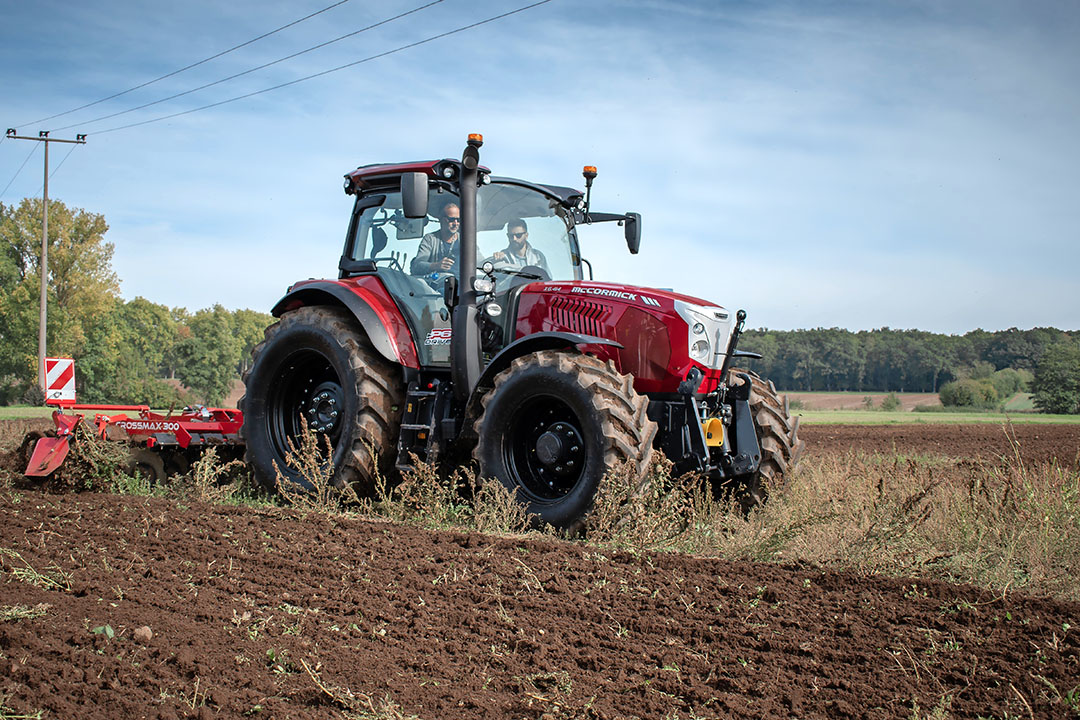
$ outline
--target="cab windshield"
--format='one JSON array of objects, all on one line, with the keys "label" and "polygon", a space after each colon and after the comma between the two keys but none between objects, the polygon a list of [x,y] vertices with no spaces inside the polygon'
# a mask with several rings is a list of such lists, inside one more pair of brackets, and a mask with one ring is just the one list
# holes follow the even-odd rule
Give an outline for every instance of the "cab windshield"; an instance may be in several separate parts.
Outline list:
[{"label": "cab windshield", "polygon": [[[400,191],[358,198],[346,252],[348,259],[373,261],[387,289],[396,297],[410,322],[423,365],[449,364],[449,314],[441,297],[445,277],[457,274],[460,222],[460,198],[455,194],[434,186],[429,192],[428,217],[408,220],[402,210]],[[574,280],[582,277],[579,251],[570,214],[559,202],[534,189],[506,183],[492,183],[478,188],[477,207],[477,265],[492,262],[498,294],[533,280]]]}]

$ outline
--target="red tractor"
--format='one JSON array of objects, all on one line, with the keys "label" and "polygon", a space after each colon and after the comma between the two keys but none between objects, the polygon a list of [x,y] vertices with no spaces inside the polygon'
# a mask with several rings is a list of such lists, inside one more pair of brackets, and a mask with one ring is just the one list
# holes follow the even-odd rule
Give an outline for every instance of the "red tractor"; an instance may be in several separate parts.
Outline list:
[{"label": "red tractor", "polygon": [[480,136],[471,136],[461,159],[363,166],[345,176],[345,193],[356,196],[336,278],[296,282],[271,311],[279,319],[255,349],[241,406],[247,457],[261,482],[273,488],[279,468],[288,481],[305,483],[286,467],[285,454],[305,424],[332,441],[335,484],[371,484],[376,473],[410,466],[412,455],[431,463],[472,451],[482,478],[503,482],[539,521],[561,528],[579,528],[589,511],[603,475],[627,460],[643,475],[656,448],[662,450],[679,471],[702,473],[716,485],[740,488],[752,505],[794,465],[802,449],[796,426],[772,385],[752,373],[730,369],[733,360],[761,356],[736,349],[745,316],[703,300],[669,291],[595,281],[579,247],[578,226],[601,222],[620,222],[631,254],[639,251],[641,216],[591,212],[589,202],[595,168],[585,168],[586,191],[491,175],[479,162]]}]

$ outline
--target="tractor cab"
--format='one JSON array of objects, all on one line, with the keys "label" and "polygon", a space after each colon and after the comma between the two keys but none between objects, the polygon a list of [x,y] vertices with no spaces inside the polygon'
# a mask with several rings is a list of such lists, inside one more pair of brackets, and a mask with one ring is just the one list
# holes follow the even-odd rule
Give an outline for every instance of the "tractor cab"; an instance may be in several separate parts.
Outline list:
[{"label": "tractor cab", "polygon": [[[339,269],[340,278],[375,272],[407,318],[421,366],[450,366],[451,314],[445,301],[445,280],[458,277],[461,254],[461,199],[456,189],[431,178],[424,216],[411,218],[405,214],[399,180],[386,185],[371,183],[356,200]],[[582,193],[568,188],[550,188],[510,178],[489,178],[476,192],[476,277],[483,287],[491,287],[479,307],[482,351],[490,358],[512,340],[518,290],[533,281],[582,280],[582,267],[573,212]],[[454,166],[445,160],[445,167],[453,172]]]}]

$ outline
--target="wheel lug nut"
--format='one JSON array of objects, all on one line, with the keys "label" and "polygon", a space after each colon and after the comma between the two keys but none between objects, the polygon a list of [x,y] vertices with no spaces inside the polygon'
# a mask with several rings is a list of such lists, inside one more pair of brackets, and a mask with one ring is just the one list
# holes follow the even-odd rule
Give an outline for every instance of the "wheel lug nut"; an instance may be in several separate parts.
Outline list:
[{"label": "wheel lug nut", "polygon": [[338,412],[336,411],[332,411],[330,415],[331,418],[337,418],[338,414]]},{"label": "wheel lug nut", "polygon": [[328,402],[331,405],[335,405],[336,403],[336,399],[334,398],[330,398]]},{"label": "wheel lug nut", "polygon": [[312,416],[314,416],[316,413],[316,409],[313,407],[309,409],[308,414]]},{"label": "wheel lug nut", "polygon": [[571,448],[571,452],[575,453],[579,452],[580,448],[576,445]]}]

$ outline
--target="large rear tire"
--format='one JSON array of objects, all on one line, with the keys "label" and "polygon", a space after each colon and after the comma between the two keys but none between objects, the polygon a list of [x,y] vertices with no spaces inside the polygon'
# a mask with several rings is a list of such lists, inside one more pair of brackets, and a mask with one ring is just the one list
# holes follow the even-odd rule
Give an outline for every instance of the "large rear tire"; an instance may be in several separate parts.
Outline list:
[{"label": "large rear tire", "polygon": [[482,400],[483,411],[474,425],[479,439],[476,450],[482,479],[497,478],[539,523],[574,532],[583,529],[603,476],[624,462],[631,462],[641,483],[652,457],[657,425],[647,417],[648,399],[634,391],[632,376],[620,374],[610,361],[606,363],[594,357],[558,351],[541,351],[515,359],[509,368],[495,376],[494,387]]},{"label": "large rear tire", "polygon": [[750,371],[733,369],[729,373],[729,381],[735,384],[741,384],[740,374],[746,374],[751,380],[749,404],[761,453],[761,461],[757,472],[747,478],[740,478],[742,494],[740,500],[745,510],[764,503],[770,491],[779,491],[796,466],[805,446],[804,441],[798,437],[799,416],[792,418],[786,395],[781,398],[773,383]]},{"label": "large rear tire", "polygon": [[393,466],[404,394],[400,369],[376,353],[352,316],[340,307],[301,307],[284,314],[279,322],[267,328],[263,341],[252,350],[252,367],[244,377],[246,392],[238,404],[244,415],[245,459],[253,468],[257,480],[270,490],[276,487],[275,463],[285,480],[310,490],[310,483],[285,464],[290,442],[298,449],[303,417],[311,431],[328,436],[333,447],[334,486],[355,485],[360,492],[371,491],[376,474]]}]

